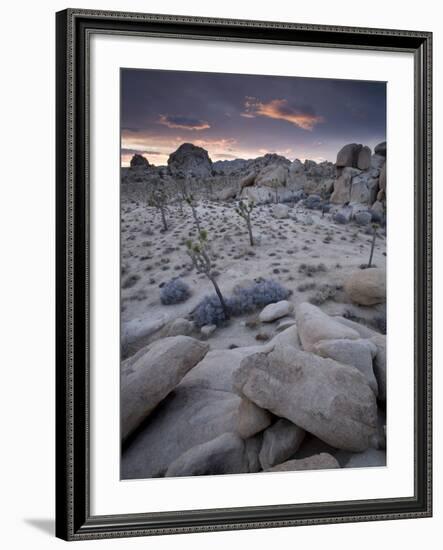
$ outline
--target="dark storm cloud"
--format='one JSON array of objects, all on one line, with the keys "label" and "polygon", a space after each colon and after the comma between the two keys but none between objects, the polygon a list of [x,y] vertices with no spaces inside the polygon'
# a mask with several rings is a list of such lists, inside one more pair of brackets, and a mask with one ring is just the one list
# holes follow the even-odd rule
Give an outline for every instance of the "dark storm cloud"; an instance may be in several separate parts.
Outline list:
[{"label": "dark storm cloud", "polygon": [[386,94],[385,83],[375,82],[272,76],[123,69],[121,73],[121,102],[122,148],[155,151],[151,162],[164,164],[170,154],[183,142],[190,141],[207,149],[213,159],[252,158],[268,152],[277,152],[291,158],[334,159],[338,150],[344,143],[355,142],[364,143],[373,148],[377,143],[386,139]]}]

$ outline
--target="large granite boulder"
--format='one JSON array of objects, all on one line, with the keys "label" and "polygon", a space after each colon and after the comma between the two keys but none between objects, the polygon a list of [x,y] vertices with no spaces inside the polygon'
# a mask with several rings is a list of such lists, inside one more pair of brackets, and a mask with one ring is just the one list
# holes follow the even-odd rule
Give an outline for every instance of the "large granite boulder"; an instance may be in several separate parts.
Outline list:
[{"label": "large granite boulder", "polygon": [[239,395],[244,395],[259,406],[280,417],[287,419],[335,448],[353,451],[361,451],[373,446],[377,435],[377,405],[375,396],[365,377],[355,368],[287,346],[277,348],[268,353],[259,353],[248,356],[242,361],[240,369],[234,374],[234,385]]},{"label": "large granite boulder", "polygon": [[377,353],[377,346],[369,340],[361,339],[355,340],[340,339],[336,340],[325,340],[317,342],[314,346],[313,352],[318,355],[332,359],[343,364],[352,366],[359,370],[365,377],[368,383],[377,397],[378,393],[378,386],[373,367],[373,360]]},{"label": "large granite boulder", "polygon": [[364,146],[360,151],[357,158],[357,167],[362,170],[366,170],[369,169],[371,161],[371,150],[368,146]]},{"label": "large granite boulder", "polygon": [[360,153],[363,147],[361,144],[352,143],[346,145],[337,153],[336,167],[352,167],[356,168],[358,165],[358,161]]},{"label": "large granite boulder", "polygon": [[185,176],[206,177],[210,176],[212,173],[212,162],[206,150],[190,143],[183,143],[178,149],[169,156],[168,163],[168,167],[171,174],[174,175],[184,174]]},{"label": "large granite boulder", "polygon": [[266,429],[263,433],[263,439],[261,449],[259,454],[259,458],[262,469],[266,469],[283,462],[296,453],[303,441],[305,436],[305,431],[286,419],[279,419],[276,423]]},{"label": "large granite boulder", "polygon": [[351,190],[353,177],[358,175],[362,172],[356,168],[350,167],[345,167],[335,181],[334,186],[334,190],[331,196],[330,201],[336,204],[343,204],[351,200]]},{"label": "large granite boulder", "polygon": [[386,157],[387,153],[387,145],[386,141],[384,141],[375,146],[374,150],[375,154],[377,154]]},{"label": "large granite boulder", "polygon": [[121,377],[121,427],[123,440],[130,435],[166,396],[176,387],[188,371],[194,367],[207,353],[209,346],[188,336],[175,336],[161,339],[146,347],[144,353],[138,355],[138,359],[134,362],[123,363]]},{"label": "large granite boulder", "polygon": [[386,401],[386,393],[387,389],[386,384],[386,335],[376,334],[370,340],[376,345],[377,351],[374,360],[374,373],[378,383],[379,393],[378,397],[382,401]]},{"label": "large granite boulder", "polygon": [[175,461],[171,463],[166,472],[165,477],[182,476],[209,475],[243,473],[247,473],[251,470],[246,449],[246,444],[240,437],[233,433],[225,433],[212,440],[193,447],[188,450],[178,457]]},{"label": "large granite boulder", "polygon": [[345,282],[344,287],[345,291],[352,301],[358,305],[369,306],[378,304],[386,301],[386,269],[373,267],[365,269],[357,270],[350,275]]},{"label": "large granite boulder", "polygon": [[299,338],[305,351],[313,351],[315,344],[323,340],[352,339],[358,339],[360,334],[351,328],[345,326],[332,317],[324,313],[321,309],[310,303],[305,302],[298,305],[296,312],[296,318]]},{"label": "large granite boulder", "polygon": [[143,155],[139,154],[134,154],[130,162],[130,168],[133,169],[148,169],[150,166],[149,161]]},{"label": "large granite boulder", "polygon": [[274,472],[297,471],[308,470],[331,469],[340,468],[340,465],[334,457],[328,453],[322,453],[301,459],[297,459],[289,460],[280,464],[267,469],[266,472]]}]

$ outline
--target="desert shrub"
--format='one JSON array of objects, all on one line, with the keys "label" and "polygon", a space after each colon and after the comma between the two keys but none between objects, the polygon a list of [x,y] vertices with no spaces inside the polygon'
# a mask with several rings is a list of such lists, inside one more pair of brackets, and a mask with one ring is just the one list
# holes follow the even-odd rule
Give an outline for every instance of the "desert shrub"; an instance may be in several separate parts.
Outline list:
[{"label": "desert shrub", "polygon": [[160,300],[163,305],[168,305],[180,303],[186,301],[190,297],[191,293],[188,285],[184,281],[179,278],[174,278],[168,282],[161,288],[160,295]]},{"label": "desert shrub", "polygon": [[320,287],[317,290],[309,299],[309,302],[314,305],[321,305],[326,301],[330,299],[334,299],[337,293],[337,291],[341,289],[340,285],[325,284]]},{"label": "desert shrub", "polygon": [[299,273],[306,275],[306,276],[311,277],[315,274],[321,272],[326,272],[327,270],[326,265],[322,263],[316,264],[318,265],[312,264],[308,264],[302,263],[299,267]]},{"label": "desert shrub", "polygon": [[[269,304],[283,300],[289,297],[290,291],[277,282],[271,279],[263,279],[246,288],[239,288],[235,290],[232,296],[226,299],[226,304],[229,314],[233,316],[238,316],[250,313]],[[214,294],[210,296],[206,296],[197,306],[193,313],[193,319],[198,327],[208,324],[221,325],[227,320],[220,302],[218,296]]]},{"label": "desert shrub", "polygon": [[241,315],[246,313],[250,313],[259,308],[265,307],[266,305],[287,299],[290,295],[290,291],[277,282],[271,279],[263,279],[254,284],[249,287],[236,289],[232,297],[229,299],[228,304],[232,315]]},{"label": "desert shrub", "polygon": [[356,213],[354,217],[354,221],[359,225],[364,226],[368,226],[372,220],[372,216],[371,212],[367,211],[361,211]]},{"label": "desert shrub", "polygon": [[123,289],[127,289],[133,287],[137,282],[140,278],[141,277],[137,274],[135,274],[128,276],[122,283],[122,287]]},{"label": "desert shrub", "polygon": [[197,327],[201,327],[205,325],[211,325],[221,326],[227,320],[221,303],[217,295],[213,293],[213,295],[204,297],[202,301],[197,306],[193,312],[193,319]]},{"label": "desert shrub", "polygon": [[310,282],[312,283],[305,283],[298,286],[297,289],[300,292],[304,292],[308,290],[312,290],[316,288],[316,283],[314,282]]},{"label": "desert shrub", "polygon": [[333,216],[333,220],[337,223],[342,224],[347,224],[348,222],[348,220],[342,213],[338,212]]}]

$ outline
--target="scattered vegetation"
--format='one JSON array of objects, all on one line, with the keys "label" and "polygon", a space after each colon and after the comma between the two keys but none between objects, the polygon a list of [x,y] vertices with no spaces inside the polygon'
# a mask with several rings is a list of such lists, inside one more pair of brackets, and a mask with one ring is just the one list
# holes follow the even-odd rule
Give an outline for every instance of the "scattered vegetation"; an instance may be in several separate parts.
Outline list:
[{"label": "scattered vegetation", "polygon": [[[213,273],[213,267],[208,246],[207,232],[204,230],[199,231],[199,238],[197,243],[189,239],[186,243],[188,255],[190,256],[194,267],[199,274],[204,274],[211,282],[214,287],[222,309],[224,320],[229,320],[229,310]],[[210,324],[217,324],[216,322]]]},{"label": "scattered vegetation", "polygon": [[251,247],[254,246],[254,242],[251,224],[251,214],[255,206],[253,201],[251,201],[247,204],[241,200],[240,201],[237,208],[235,208],[235,212],[242,218],[243,218],[247,226],[249,237]]},{"label": "scattered vegetation", "polygon": [[160,300],[163,305],[170,305],[184,302],[190,297],[191,293],[189,286],[180,278],[174,278],[168,282],[163,285],[160,292]]},{"label": "scattered vegetation", "polygon": [[374,249],[377,235],[377,229],[379,228],[379,224],[375,223],[372,224],[373,232],[373,238],[372,238],[370,254],[369,259],[367,266],[369,268],[371,267],[372,263]]},{"label": "scattered vegetation", "polygon": [[168,231],[168,225],[166,216],[167,210],[167,195],[164,189],[156,185],[150,192],[148,196],[148,205],[154,207],[160,212],[164,231]]},{"label": "scattered vegetation", "polygon": [[323,284],[317,290],[309,299],[309,302],[317,306],[322,304],[328,300],[336,298],[337,291],[341,290],[343,286],[339,285]]},{"label": "scattered vegetation", "polygon": [[[274,303],[288,298],[290,294],[289,290],[285,288],[279,283],[271,279],[262,279],[249,287],[236,289],[231,297],[225,300],[225,305],[228,311],[228,317],[225,312],[217,295],[206,296],[197,306],[193,313],[193,319],[198,327],[209,324],[213,324],[217,326],[221,326],[232,316],[239,316],[245,314],[251,313],[271,303]],[[250,322],[247,327],[252,328]]]},{"label": "scattered vegetation", "polygon": [[315,274],[321,272],[326,272],[327,270],[326,265],[322,263],[316,264],[318,265],[312,264],[301,263],[299,267],[299,273],[303,274],[309,277],[311,277]]}]

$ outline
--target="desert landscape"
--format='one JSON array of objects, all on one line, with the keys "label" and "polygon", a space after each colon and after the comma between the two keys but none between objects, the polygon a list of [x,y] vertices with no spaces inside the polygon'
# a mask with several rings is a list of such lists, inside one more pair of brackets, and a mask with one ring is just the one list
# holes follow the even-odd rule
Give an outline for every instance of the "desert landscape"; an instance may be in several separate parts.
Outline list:
[{"label": "desert landscape", "polygon": [[273,152],[251,159],[213,160],[204,148],[187,141],[170,154],[166,165],[154,166],[142,154],[133,153],[129,166],[121,169],[121,479],[386,466],[386,141],[371,148],[365,144],[345,143],[337,150],[335,162],[291,159]]}]

